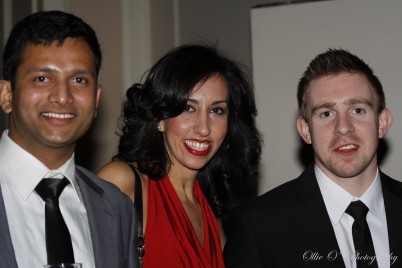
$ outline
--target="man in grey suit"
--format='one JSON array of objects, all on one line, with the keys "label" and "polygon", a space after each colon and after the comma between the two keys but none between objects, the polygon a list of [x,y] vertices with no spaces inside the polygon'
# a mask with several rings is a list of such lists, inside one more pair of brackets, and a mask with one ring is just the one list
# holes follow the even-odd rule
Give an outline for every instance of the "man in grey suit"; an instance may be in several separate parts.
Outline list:
[{"label": "man in grey suit", "polygon": [[43,178],[50,178],[45,181],[61,179],[68,182],[58,199],[61,213],[71,236],[74,259],[75,263],[82,263],[84,268],[105,267],[134,267],[134,228],[133,207],[131,201],[114,186],[85,169],[76,165],[74,161],[74,151],[77,140],[87,131],[96,115],[101,89],[98,83],[98,76],[102,57],[96,34],[90,26],[74,15],[58,11],[32,13],[13,28],[5,48],[3,74],[5,80],[0,80],[0,104],[3,110],[9,117],[9,128],[2,133],[0,143],[0,267],[43,267],[48,261],[45,221],[45,203],[35,189]]},{"label": "man in grey suit", "polygon": [[[343,49],[330,49],[313,59],[299,82],[298,91],[299,116],[297,120],[297,130],[304,141],[312,146],[314,154],[314,161],[299,177],[276,188],[233,211],[225,230],[228,238],[224,251],[225,260],[227,267],[251,267],[255,268],[272,267],[326,267],[342,268],[369,267],[402,267],[402,183],[383,174],[377,165],[377,151],[379,140],[385,136],[392,123],[392,114],[386,106],[382,85],[371,69],[363,60]],[[365,227],[366,238],[372,236],[362,244],[355,233],[360,227]],[[363,213],[359,217],[353,212],[356,207]]]}]

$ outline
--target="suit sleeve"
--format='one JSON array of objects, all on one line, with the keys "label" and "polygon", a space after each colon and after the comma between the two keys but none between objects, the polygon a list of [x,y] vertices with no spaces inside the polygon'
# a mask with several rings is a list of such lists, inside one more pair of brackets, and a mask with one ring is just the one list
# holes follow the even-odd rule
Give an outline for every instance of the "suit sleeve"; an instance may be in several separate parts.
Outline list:
[{"label": "suit sleeve", "polygon": [[227,235],[227,241],[223,253],[226,267],[231,268],[262,268],[264,267],[260,250],[256,240],[256,235],[258,235],[253,228],[253,222],[249,219],[247,214],[236,208],[231,214],[225,223],[225,231]]}]

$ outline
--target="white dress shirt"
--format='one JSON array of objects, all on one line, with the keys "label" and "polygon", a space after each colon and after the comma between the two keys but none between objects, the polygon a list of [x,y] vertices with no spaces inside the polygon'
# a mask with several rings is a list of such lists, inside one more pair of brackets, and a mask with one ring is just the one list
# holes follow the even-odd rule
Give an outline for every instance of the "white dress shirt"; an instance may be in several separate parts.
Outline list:
[{"label": "white dress shirt", "polygon": [[381,182],[378,170],[375,178],[373,182],[364,194],[359,198],[355,197],[326,176],[316,165],[315,168],[315,173],[324,201],[328,213],[333,226],[338,244],[340,248],[340,252],[347,268],[356,268],[356,257],[354,247],[352,232],[352,226],[354,221],[353,217],[344,212],[352,201],[360,200],[368,207],[369,211],[367,215],[367,222],[370,229],[379,268],[390,267],[390,256],[388,234],[386,216],[382,191]]},{"label": "white dress shirt", "polygon": [[95,264],[92,243],[87,214],[75,176],[75,168],[74,155],[64,164],[56,170],[50,170],[42,163],[32,155],[13,142],[8,136],[8,130],[4,131],[0,140],[0,181],[10,232],[18,267],[43,267],[47,262],[45,234],[45,203],[34,189],[43,178],[59,178],[66,177],[70,182],[59,197],[59,201],[61,212],[71,234],[75,259],[76,263],[82,263],[84,268],[94,268]]}]

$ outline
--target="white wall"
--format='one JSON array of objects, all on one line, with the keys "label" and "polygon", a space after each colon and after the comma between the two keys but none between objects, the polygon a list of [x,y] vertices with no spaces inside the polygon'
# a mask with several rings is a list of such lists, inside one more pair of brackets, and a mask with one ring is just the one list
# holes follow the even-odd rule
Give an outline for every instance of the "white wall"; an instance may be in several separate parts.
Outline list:
[{"label": "white wall", "polygon": [[385,139],[390,148],[381,167],[384,172],[397,179],[401,179],[402,167],[400,159],[402,155],[402,107],[400,103],[402,99],[402,49],[402,15],[401,17],[402,1],[396,0],[381,1],[369,0],[357,0],[353,1],[339,0],[252,9],[252,53],[255,86],[259,114],[257,121],[265,136],[265,148],[262,161],[259,193],[262,193],[299,175],[303,168],[298,155],[302,143],[298,137],[295,124],[297,112],[296,89],[298,80],[313,57],[331,47],[347,49],[368,62],[383,84],[387,102],[394,115],[394,123]]}]

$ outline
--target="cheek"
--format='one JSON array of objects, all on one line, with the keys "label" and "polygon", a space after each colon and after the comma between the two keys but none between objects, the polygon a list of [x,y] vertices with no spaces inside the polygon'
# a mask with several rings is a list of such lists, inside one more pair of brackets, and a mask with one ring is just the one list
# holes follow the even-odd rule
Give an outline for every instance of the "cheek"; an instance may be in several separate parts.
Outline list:
[{"label": "cheek", "polygon": [[309,130],[310,139],[312,143],[322,144],[326,143],[326,141],[331,139],[332,135],[331,134],[332,130],[327,129],[329,128],[322,127],[324,128],[316,127],[310,127]]},{"label": "cheek", "polygon": [[182,134],[191,129],[192,125],[192,121],[189,119],[188,119],[181,117],[174,117],[176,118],[169,119],[166,121],[165,128],[165,132],[173,134]]},{"label": "cheek", "polygon": [[228,129],[228,123],[227,119],[225,120],[223,120],[215,122],[212,127],[212,132],[215,133],[215,137],[219,139],[224,139],[227,133]]},{"label": "cheek", "polygon": [[31,110],[30,106],[31,107],[41,102],[44,97],[43,98],[43,93],[33,90],[23,90],[23,92],[19,91],[17,92],[20,94],[14,94],[12,99],[13,109],[15,110],[19,109],[20,110]]},{"label": "cheek", "polygon": [[40,101],[41,100],[45,99],[46,95],[46,93],[44,92],[36,91],[32,91],[27,94],[25,94],[26,98],[25,99],[29,102],[35,103]]},{"label": "cheek", "polygon": [[91,110],[93,110],[96,108],[97,104],[96,102],[97,100],[95,92],[91,92],[87,91],[89,92],[84,92],[77,94],[73,94],[73,98],[75,103],[80,105],[81,107],[85,107]]}]

